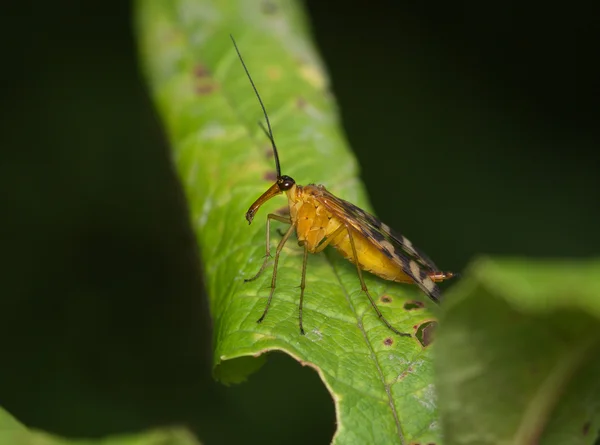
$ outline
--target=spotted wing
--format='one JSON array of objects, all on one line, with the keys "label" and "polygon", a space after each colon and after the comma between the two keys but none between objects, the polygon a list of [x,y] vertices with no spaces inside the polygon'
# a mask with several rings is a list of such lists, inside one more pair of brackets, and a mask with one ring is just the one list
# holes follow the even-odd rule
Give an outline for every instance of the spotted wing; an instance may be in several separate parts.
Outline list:
[{"label": "spotted wing", "polygon": [[400,234],[395,232],[388,226],[372,215],[351,203],[335,196],[322,187],[322,194],[319,199],[327,209],[342,221],[345,221],[371,241],[389,258],[399,266],[405,274],[411,278],[432,300],[438,302],[440,297],[440,290],[429,276],[429,272],[437,272],[439,268],[424,254],[415,248],[407,238]]}]

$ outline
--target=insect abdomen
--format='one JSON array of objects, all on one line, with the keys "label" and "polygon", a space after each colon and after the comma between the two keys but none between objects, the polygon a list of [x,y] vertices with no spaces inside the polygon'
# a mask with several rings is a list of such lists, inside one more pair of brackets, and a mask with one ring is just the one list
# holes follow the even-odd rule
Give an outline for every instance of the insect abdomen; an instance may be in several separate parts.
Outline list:
[{"label": "insect abdomen", "polygon": [[[402,271],[403,270],[380,249],[361,233],[350,227],[357,254],[359,267],[364,270],[380,277],[386,280],[404,283],[415,283],[412,279]],[[331,243],[345,258],[354,263],[354,256],[347,231],[344,231],[342,236],[338,237]]]}]

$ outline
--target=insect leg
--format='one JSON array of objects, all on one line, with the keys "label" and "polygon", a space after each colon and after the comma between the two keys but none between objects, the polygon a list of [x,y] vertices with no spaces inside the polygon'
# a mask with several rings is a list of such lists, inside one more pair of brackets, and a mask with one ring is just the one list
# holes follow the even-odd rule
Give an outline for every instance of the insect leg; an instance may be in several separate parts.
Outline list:
[{"label": "insect leg", "polygon": [[324,240],[320,243],[313,253],[318,253],[324,250],[342,231],[346,229],[345,225],[340,225],[339,227]]},{"label": "insect leg", "polygon": [[[302,271],[302,275],[300,287],[301,291],[300,293],[299,312],[299,320],[300,332],[303,336],[305,333],[303,326],[303,302],[305,286],[306,270],[307,268],[308,252],[309,254],[308,245],[304,242],[299,243],[304,246],[304,251]],[[322,242],[317,248],[314,252],[315,253],[321,252],[335,237],[345,229],[345,226],[342,225],[337,229]]]},{"label": "insect leg", "polygon": [[252,277],[244,280],[244,282],[249,282],[254,280],[259,277],[266,267],[268,262],[271,257],[270,252],[270,223],[272,219],[288,224],[293,224],[289,218],[284,217],[274,214],[267,214],[266,235],[266,253],[265,258],[261,267],[259,271]]},{"label": "insect leg", "polygon": [[[274,263],[271,284],[271,288],[266,307],[261,317],[257,321],[257,323],[261,323],[264,319],[269,309],[274,292],[276,285],[277,268],[280,254],[286,242],[294,229],[294,225],[291,225],[279,243],[277,247],[276,252],[274,259]],[[271,216],[278,216],[276,215],[268,215]]]},{"label": "insect leg", "polygon": [[304,251],[302,271],[302,275],[300,287],[301,290],[300,294],[299,311],[299,324],[301,336],[305,334],[303,327],[302,314],[303,316],[303,302],[305,286],[305,281],[308,256],[308,247],[306,243],[303,243],[304,247]]},{"label": "insect leg", "polygon": [[348,233],[354,259],[362,289],[367,296],[371,304],[375,310],[378,316],[391,331],[400,336],[405,336],[409,337],[412,335],[408,333],[403,333],[399,331],[391,325],[383,315],[375,303],[368,290],[363,278],[361,269],[359,265],[357,252],[352,234],[350,229],[346,225],[345,227]]}]

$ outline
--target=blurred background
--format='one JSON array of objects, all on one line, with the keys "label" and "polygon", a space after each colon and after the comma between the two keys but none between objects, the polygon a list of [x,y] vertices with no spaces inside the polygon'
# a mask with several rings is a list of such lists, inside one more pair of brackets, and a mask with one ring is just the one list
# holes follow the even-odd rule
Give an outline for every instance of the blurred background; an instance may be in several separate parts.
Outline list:
[{"label": "blurred background", "polygon": [[[97,436],[172,423],[188,423],[206,444],[240,443],[253,436],[265,444],[328,443],[336,427],[332,401],[315,373],[282,355],[271,355],[266,366],[242,385],[227,388],[211,380],[210,329],[194,238],[189,228],[182,193],[168,161],[168,147],[137,66],[130,2],[57,0],[53,2],[6,2],[1,20],[3,94],[0,138],[1,258],[0,340],[3,358],[0,370],[0,404],[25,424],[67,436]],[[406,234],[444,269],[461,271],[472,257],[480,254],[578,258],[598,255],[600,244],[599,71],[597,60],[600,33],[591,3],[576,0],[555,8],[542,2],[484,4],[473,0],[436,5],[420,2],[327,0],[306,1],[317,43],[330,74],[348,138],[358,157],[374,209],[385,222]]]}]

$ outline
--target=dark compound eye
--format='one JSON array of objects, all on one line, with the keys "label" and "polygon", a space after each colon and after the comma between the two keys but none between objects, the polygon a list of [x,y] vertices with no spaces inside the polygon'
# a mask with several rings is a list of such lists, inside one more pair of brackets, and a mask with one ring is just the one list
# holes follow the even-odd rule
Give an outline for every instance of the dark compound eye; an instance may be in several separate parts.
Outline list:
[{"label": "dark compound eye", "polygon": [[286,191],[290,189],[295,185],[295,180],[288,176],[281,176],[278,181],[279,187],[281,191]]}]

